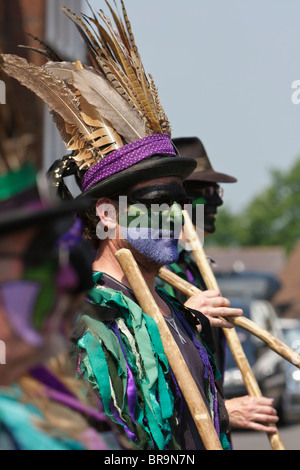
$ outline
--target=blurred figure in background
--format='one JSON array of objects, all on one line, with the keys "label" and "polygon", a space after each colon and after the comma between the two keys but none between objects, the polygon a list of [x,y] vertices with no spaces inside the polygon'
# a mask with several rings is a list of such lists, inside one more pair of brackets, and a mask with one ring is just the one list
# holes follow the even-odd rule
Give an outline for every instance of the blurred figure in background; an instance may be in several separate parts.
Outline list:
[{"label": "blurred figure in background", "polygon": [[5,347],[0,368],[0,448],[4,450],[74,450],[119,449],[120,445],[101,414],[86,401],[86,391],[81,383],[73,379],[74,371],[70,369],[64,355],[69,346],[69,337],[77,310],[83,299],[84,292],[92,286],[92,255],[89,244],[81,239],[81,222],[74,220],[73,211],[86,208],[86,201],[58,202],[51,197],[47,180],[39,175],[30,163],[20,164],[19,168],[9,169],[9,162],[3,159],[0,177],[0,341]]}]

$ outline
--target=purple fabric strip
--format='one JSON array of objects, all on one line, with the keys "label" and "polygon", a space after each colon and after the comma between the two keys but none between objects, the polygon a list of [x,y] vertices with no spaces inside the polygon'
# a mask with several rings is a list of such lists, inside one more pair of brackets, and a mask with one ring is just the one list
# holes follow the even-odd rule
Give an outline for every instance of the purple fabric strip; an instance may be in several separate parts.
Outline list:
[{"label": "purple fabric strip", "polygon": [[184,327],[185,327],[187,331],[191,336],[194,344],[199,352],[205,368],[205,373],[204,377],[206,380],[209,376],[210,381],[211,389],[213,396],[214,422],[214,426],[219,437],[220,435],[220,430],[218,408],[218,399],[215,384],[214,374],[212,368],[207,351],[201,345],[197,340],[192,330],[189,325],[185,322],[183,317],[180,313],[176,311],[176,314],[179,319]]},{"label": "purple fabric strip", "polygon": [[64,246],[62,247],[68,248],[72,247],[81,241],[82,239],[83,222],[77,217],[75,217],[74,223],[70,229],[59,238],[56,242],[56,246],[59,247]]},{"label": "purple fabric strip", "polygon": [[95,184],[112,175],[124,170],[141,161],[151,156],[158,154],[166,154],[172,156],[176,156],[176,153],[172,144],[170,136],[167,134],[155,134],[143,138],[131,143],[125,145],[121,148],[112,152],[100,161],[91,167],[85,174],[82,181],[82,191],[84,192],[91,188]]},{"label": "purple fabric strip", "polygon": [[191,272],[189,272],[191,271],[187,269],[186,272],[189,282],[193,284],[194,286],[194,278]]},{"label": "purple fabric strip", "polygon": [[[79,439],[87,448],[87,450],[110,450],[110,448],[102,438],[100,433],[98,433],[95,429],[91,428],[89,428],[83,432],[79,437]],[[87,446],[84,444],[88,443]]]},{"label": "purple fabric strip", "polygon": [[182,419],[183,403],[183,399],[181,391],[177,381],[173,372],[171,368],[170,371],[171,377],[175,387],[176,393],[176,397],[179,397],[180,402],[179,411],[179,415],[180,419]]},{"label": "purple fabric strip", "polygon": [[136,388],[134,380],[133,375],[129,366],[128,362],[126,358],[126,354],[123,347],[122,342],[118,328],[116,324],[115,323],[110,325],[110,327],[117,337],[126,362],[127,368],[128,377],[127,384],[127,393],[129,412],[132,420],[136,425],[135,417],[136,401],[137,397],[136,392]]},{"label": "purple fabric strip", "polygon": [[91,416],[95,419],[99,421],[106,421],[105,415],[100,411],[100,412],[90,407],[85,405],[79,401],[76,397],[53,373],[42,365],[43,366],[38,366],[30,370],[30,374],[37,380],[41,383],[46,386],[46,393],[48,397],[65,405],[69,407],[77,410],[87,415]]},{"label": "purple fabric strip", "polygon": [[32,368],[30,371],[30,373],[34,378],[48,387],[66,395],[75,397],[74,396],[63,384],[60,380],[58,380],[52,372],[42,365]]},{"label": "purple fabric strip", "polygon": [[113,403],[111,405],[111,409],[114,417],[117,423],[119,423],[124,429],[124,430],[130,439],[134,442],[135,442],[136,438],[135,434],[131,431],[121,418],[120,419],[119,413],[116,409]]},{"label": "purple fabric strip", "polygon": [[62,404],[66,406],[82,413],[93,418],[98,421],[107,422],[106,416],[101,412],[98,411],[93,408],[87,406],[80,402],[77,398],[73,398],[73,397],[57,391],[50,388],[45,388],[45,392],[49,398]]},{"label": "purple fabric strip", "polygon": [[178,312],[176,310],[176,314],[180,321],[191,337],[194,344],[199,352],[200,355],[204,365],[205,371],[205,373],[204,378],[207,379],[209,375],[209,370],[211,367],[209,359],[208,354],[205,348],[204,349],[196,339],[194,334],[192,330],[189,326],[184,320],[183,316]]}]

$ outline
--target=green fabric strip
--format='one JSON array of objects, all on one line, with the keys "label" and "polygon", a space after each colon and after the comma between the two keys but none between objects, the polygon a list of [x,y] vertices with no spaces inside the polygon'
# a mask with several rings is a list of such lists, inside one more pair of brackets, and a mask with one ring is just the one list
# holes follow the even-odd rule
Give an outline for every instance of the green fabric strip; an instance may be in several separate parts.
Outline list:
[{"label": "green fabric strip", "polygon": [[109,404],[111,396],[111,391],[109,377],[109,372],[106,361],[105,356],[97,338],[93,336],[89,331],[79,340],[79,346],[86,350],[90,364],[98,385],[105,412],[112,418],[113,418],[111,414]]},{"label": "green fabric strip", "polygon": [[[112,399],[125,426],[137,436],[140,448],[163,450],[168,447],[176,447],[173,431],[175,422],[174,417],[174,398],[169,386],[170,374],[169,367],[157,325],[151,316],[146,315],[138,305],[121,292],[96,285],[89,293],[90,302],[118,310],[118,315],[115,320],[122,344],[121,348],[118,338],[108,324],[86,316],[82,317],[86,327],[86,333],[77,344],[86,351],[87,357],[82,360],[89,381],[99,389],[99,393],[103,403],[105,413],[115,421],[112,412]],[[193,330],[197,340],[205,346],[208,351],[216,376],[219,375],[213,356],[205,344],[205,338],[197,333],[189,313],[177,300],[167,294],[164,290],[160,289],[167,302],[180,311]],[[137,396],[134,417],[130,416],[128,407],[127,386],[127,361],[135,383]],[[102,274],[98,273],[93,277],[96,282],[101,278]],[[208,385],[207,395],[209,400],[213,398]],[[123,353],[122,348],[126,353],[126,361]]]},{"label": "green fabric strip", "polygon": [[[151,444],[151,437],[154,441],[156,448],[163,450],[171,439],[172,435],[169,419],[173,414],[173,397],[168,383],[169,375],[168,362],[163,349],[157,325],[153,319],[145,314],[138,305],[120,292],[97,286],[89,293],[90,299],[97,304],[119,309],[120,318],[116,319],[122,342],[126,352],[126,357],[135,380],[139,403],[137,403],[135,416],[137,429],[133,429],[136,434],[142,434],[141,430],[148,432],[148,448],[154,448]],[[107,324],[85,316],[81,319],[85,324],[88,332],[79,342],[79,346],[86,349],[103,403],[105,412],[112,417],[109,407],[109,398],[114,397],[116,406],[122,419],[132,431],[132,423],[128,411],[127,397],[125,396],[127,381],[127,365],[118,339]],[[111,357],[115,359],[118,369],[114,368]],[[119,378],[123,378],[122,386]],[[149,425],[145,425],[145,417]],[[96,279],[100,277],[98,272]],[[104,387],[102,383],[104,379]]]}]

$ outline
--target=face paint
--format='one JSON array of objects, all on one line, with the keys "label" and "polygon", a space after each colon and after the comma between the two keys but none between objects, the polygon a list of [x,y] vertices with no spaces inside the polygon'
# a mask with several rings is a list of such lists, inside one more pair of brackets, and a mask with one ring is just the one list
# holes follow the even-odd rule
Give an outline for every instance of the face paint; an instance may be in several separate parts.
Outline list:
[{"label": "face paint", "polygon": [[[178,260],[178,239],[182,229],[182,223],[183,221],[181,208],[174,203],[171,210],[166,210],[162,212],[155,212],[147,209],[143,211],[142,215],[136,217],[132,216],[128,227],[120,227],[122,238],[126,238],[129,243],[138,251],[151,260],[162,266],[166,264],[170,264]],[[129,214],[133,212],[133,207],[129,206]]]},{"label": "face paint", "polygon": [[146,228],[132,228],[121,228],[124,237],[137,251],[145,256],[150,260],[153,261],[161,266],[174,263],[178,260],[178,239],[166,238],[159,238],[159,232]]},{"label": "face paint", "polygon": [[125,238],[135,249],[144,255],[149,259],[160,265],[170,264],[178,260],[178,239],[182,229],[183,221],[182,210],[176,199],[182,204],[188,202],[185,194],[180,185],[175,183],[168,185],[162,185],[146,187],[132,193],[129,200],[134,202],[128,206],[126,214],[120,214],[119,221],[121,238]]},{"label": "face paint", "polygon": [[204,189],[210,189],[211,195],[204,198],[203,196],[199,197],[201,193],[201,187],[198,191],[194,189],[193,193],[194,197],[192,207],[193,205],[193,213],[192,218],[193,222],[198,228],[203,229],[203,227],[199,227],[197,223],[196,214],[195,208],[196,208],[198,204],[204,204],[204,231],[208,233],[214,233],[215,229],[215,217],[217,213],[217,208],[223,204],[223,202],[219,194],[223,194],[221,188],[217,185],[210,183],[209,186],[204,187]]},{"label": "face paint", "polygon": [[172,202],[176,200],[180,204],[184,204],[191,200],[187,196],[181,184],[174,182],[173,183],[158,185],[149,185],[134,191],[130,193],[128,199],[130,205],[136,202],[140,202],[149,205],[159,203],[167,203],[168,205],[172,205]]},{"label": "face paint", "polygon": [[183,220],[182,221],[181,207],[192,200],[187,197],[181,185],[177,183],[172,183],[166,185],[148,186],[135,191],[128,197],[128,206],[119,216],[119,225],[126,227],[132,227],[151,228],[155,230],[169,231],[172,238],[174,237],[174,231],[178,232],[178,226],[180,233]]},{"label": "face paint", "polygon": [[134,204],[129,206],[126,212],[119,215],[118,222],[121,227],[134,229],[135,228],[151,229],[153,234],[154,238],[174,238],[178,239],[183,225],[183,219],[181,207],[175,202],[170,208],[167,204],[154,204],[149,208],[142,204]]}]

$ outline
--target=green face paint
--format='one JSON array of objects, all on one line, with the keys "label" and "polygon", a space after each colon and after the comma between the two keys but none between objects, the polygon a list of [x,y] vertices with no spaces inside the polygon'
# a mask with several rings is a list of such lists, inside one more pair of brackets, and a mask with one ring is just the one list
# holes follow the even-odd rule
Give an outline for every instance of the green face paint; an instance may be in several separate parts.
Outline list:
[{"label": "green face paint", "polygon": [[120,214],[118,220],[120,226],[127,228],[148,228],[156,230],[168,230],[173,232],[175,227],[182,227],[184,222],[181,207],[175,202],[170,206],[163,204],[153,204],[149,207],[139,203],[129,205],[126,213]]},{"label": "green face paint", "polygon": [[202,204],[206,204],[207,202],[207,200],[203,197],[199,197],[201,198],[198,198],[194,200],[193,199],[192,206],[193,208],[197,206],[198,205]]},{"label": "green face paint", "polygon": [[176,182],[168,184],[146,186],[131,193],[128,200],[129,201],[122,210],[120,205],[121,212],[118,221],[121,226],[125,228],[133,228],[150,229],[155,231],[159,230],[173,232],[175,227],[180,232],[183,224],[182,207],[191,202],[180,184]]}]

